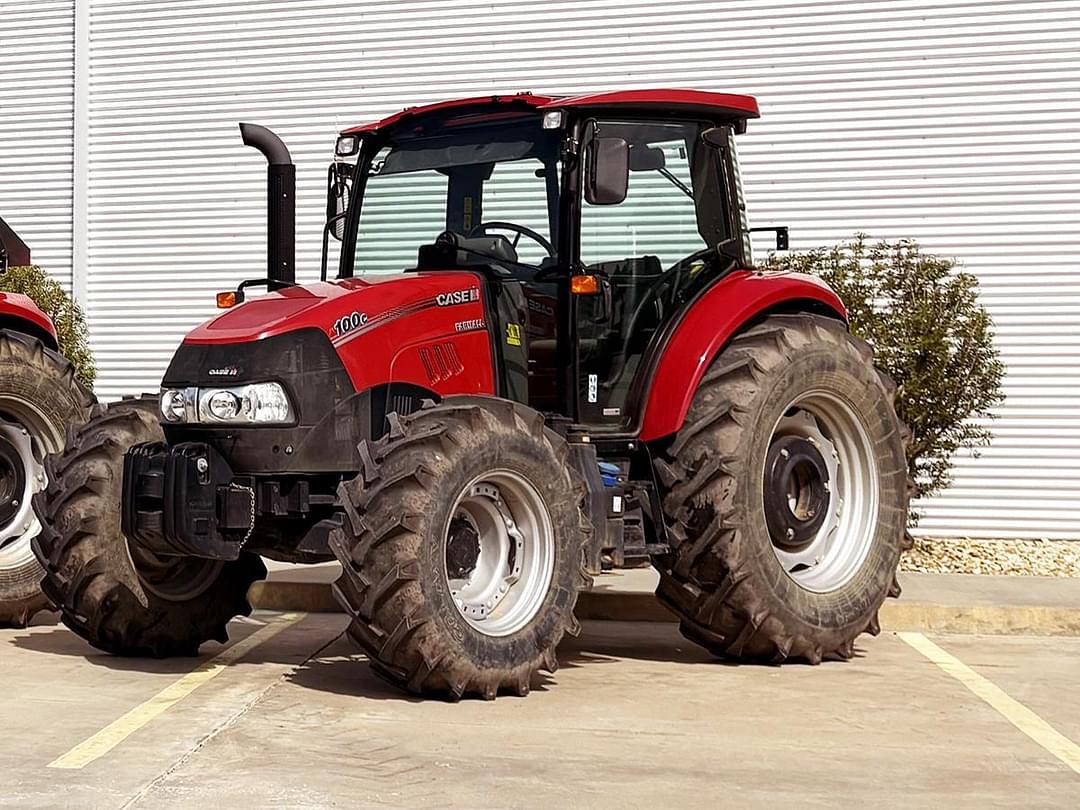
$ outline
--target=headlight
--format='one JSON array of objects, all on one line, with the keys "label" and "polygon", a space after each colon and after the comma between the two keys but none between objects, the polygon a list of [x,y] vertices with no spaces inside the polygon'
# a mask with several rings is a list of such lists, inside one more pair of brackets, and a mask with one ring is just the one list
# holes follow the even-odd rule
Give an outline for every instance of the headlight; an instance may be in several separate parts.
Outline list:
[{"label": "headlight", "polygon": [[223,421],[233,420],[241,411],[241,400],[232,391],[215,391],[208,397],[208,412],[216,419]]},{"label": "headlight", "polygon": [[245,387],[243,394],[243,411],[247,416],[249,421],[257,423],[283,423],[292,421],[291,407],[287,396],[282,386],[277,383],[271,382],[250,385]]},{"label": "headlight", "polygon": [[187,399],[185,391],[176,389],[167,389],[161,392],[160,401],[160,409],[162,417],[167,421],[172,422],[177,422],[185,420]]},{"label": "headlight", "polygon": [[206,388],[166,389],[161,392],[160,407],[163,420],[173,423],[182,422],[208,424],[287,424],[293,422],[295,417],[289,398],[283,386],[275,381],[224,388]]}]

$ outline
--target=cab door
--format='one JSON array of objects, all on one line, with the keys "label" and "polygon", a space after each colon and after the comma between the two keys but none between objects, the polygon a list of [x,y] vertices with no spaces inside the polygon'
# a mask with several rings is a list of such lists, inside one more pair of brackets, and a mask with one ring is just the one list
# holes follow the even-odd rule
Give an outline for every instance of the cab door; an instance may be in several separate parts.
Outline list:
[{"label": "cab door", "polygon": [[578,422],[615,429],[628,427],[634,421],[628,410],[632,386],[658,333],[702,280],[717,268],[718,246],[731,238],[728,195],[719,152],[702,141],[701,133],[711,125],[702,122],[606,120],[591,122],[586,128],[584,182],[592,175],[589,162],[602,152],[588,149],[589,138],[616,138],[627,142],[629,177],[624,200],[598,206],[581,199],[579,256],[582,273],[596,276],[600,282],[598,294],[572,296],[577,336],[576,363]]}]

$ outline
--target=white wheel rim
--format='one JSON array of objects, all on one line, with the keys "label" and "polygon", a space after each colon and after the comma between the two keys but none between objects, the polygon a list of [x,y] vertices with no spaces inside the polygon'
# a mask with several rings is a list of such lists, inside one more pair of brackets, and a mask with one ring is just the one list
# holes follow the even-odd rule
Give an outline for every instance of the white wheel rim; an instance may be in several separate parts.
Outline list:
[{"label": "white wheel rim", "polygon": [[547,597],[554,574],[555,560],[554,530],[545,503],[536,488],[519,474],[508,470],[496,470],[476,477],[457,495],[443,534],[443,560],[446,581],[459,614],[475,629],[487,636],[504,637],[519,631],[536,617]]},{"label": "white wheel rim", "polygon": [[[873,545],[879,504],[879,484],[876,458],[871,440],[862,422],[850,404],[834,393],[815,390],[802,395],[792,402],[775,425],[770,438],[770,447],[783,437],[798,437],[818,450],[827,471],[827,514],[822,524],[809,539],[795,547],[784,544],[783,538],[771,537],[773,551],[788,576],[804,589],[818,593],[834,592],[849,583],[864,564]],[[793,499],[791,508],[794,512],[797,499]],[[763,469],[764,486],[769,486]]]},{"label": "white wheel rim", "polygon": [[64,441],[38,407],[24,400],[15,398],[1,398],[0,403],[0,439],[13,448],[13,461],[21,465],[24,481],[20,491],[12,493],[13,505],[17,505],[17,512],[0,527],[0,571],[12,571],[23,568],[35,560],[30,543],[42,530],[32,507],[32,495],[44,490],[48,483],[43,463],[44,453],[59,451]]}]

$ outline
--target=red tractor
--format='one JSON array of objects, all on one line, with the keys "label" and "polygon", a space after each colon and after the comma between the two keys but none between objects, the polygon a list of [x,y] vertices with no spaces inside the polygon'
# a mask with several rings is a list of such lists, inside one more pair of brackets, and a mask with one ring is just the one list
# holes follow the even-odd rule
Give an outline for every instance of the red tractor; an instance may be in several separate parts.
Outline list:
[{"label": "red tractor", "polygon": [[[310,284],[293,281],[294,170],[285,144],[265,128],[241,124],[243,139],[269,160],[269,274],[218,296],[227,311],[188,334],[165,373],[160,396],[117,402],[98,413],[48,465],[49,489],[34,501],[45,526],[34,547],[47,572],[43,586],[71,628],[103,651],[131,655],[193,654],[206,639],[225,640],[228,620],[250,610],[245,592],[266,573],[259,555],[294,562],[339,561],[344,569],[334,591],[352,619],[349,632],[381,675],[412,692],[449,696],[526,693],[537,670],[557,668],[556,647],[566,632],[576,633],[576,597],[606,567],[653,563],[662,575],[658,596],[679,615],[685,635],[720,655],[775,662],[851,656],[857,635],[877,632],[877,611],[894,585],[908,508],[903,430],[893,408],[893,386],[874,369],[870,348],[847,332],[844,307],[829,287],[811,277],[753,269],[734,139],[758,113],[754,98],[666,89],[554,98],[528,94],[467,99],[420,107],[341,133],[330,170],[324,248],[332,235],[342,241],[336,278]],[[269,294],[243,301],[253,286],[269,286]]]},{"label": "red tractor", "polygon": [[[62,450],[67,426],[85,421],[94,399],[76,379],[73,368],[59,353],[55,328],[46,314],[26,295],[0,291],[0,626],[23,626],[40,610],[49,606],[39,586],[44,573],[31,548],[31,542],[41,529],[32,509],[32,496],[46,488],[45,455]],[[0,290],[8,267],[30,265],[30,250],[0,217]]]}]

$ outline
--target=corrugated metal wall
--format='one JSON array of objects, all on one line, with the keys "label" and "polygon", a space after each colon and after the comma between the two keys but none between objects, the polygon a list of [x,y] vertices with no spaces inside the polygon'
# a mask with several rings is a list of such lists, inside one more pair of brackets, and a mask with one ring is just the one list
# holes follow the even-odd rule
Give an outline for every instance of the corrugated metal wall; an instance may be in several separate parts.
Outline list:
[{"label": "corrugated metal wall", "polygon": [[741,141],[746,190],[755,222],[790,224],[794,248],[818,246],[863,230],[879,237],[917,237],[930,249],[957,256],[981,278],[1009,370],[1007,401],[995,426],[998,441],[977,460],[960,458],[954,489],[927,506],[922,531],[943,534],[1080,537],[1080,394],[1080,282],[1075,261],[1080,245],[1080,7],[1074,2],[777,2],[734,0],[722,3],[598,0],[480,3],[457,0],[288,2],[89,0],[92,50],[89,139],[89,307],[101,373],[100,392],[107,397],[155,387],[167,359],[184,332],[210,313],[213,291],[263,269],[264,161],[239,143],[235,123],[246,119],[273,126],[286,138],[299,165],[298,259],[303,279],[316,274],[325,165],[338,127],[439,98],[496,91],[570,92],[619,87],[676,86],[747,92],[759,96],[764,116]]},{"label": "corrugated metal wall", "polygon": [[0,2],[0,188],[0,214],[31,248],[33,260],[70,290],[72,265],[72,163],[74,52],[74,0],[38,0],[34,2]]}]

